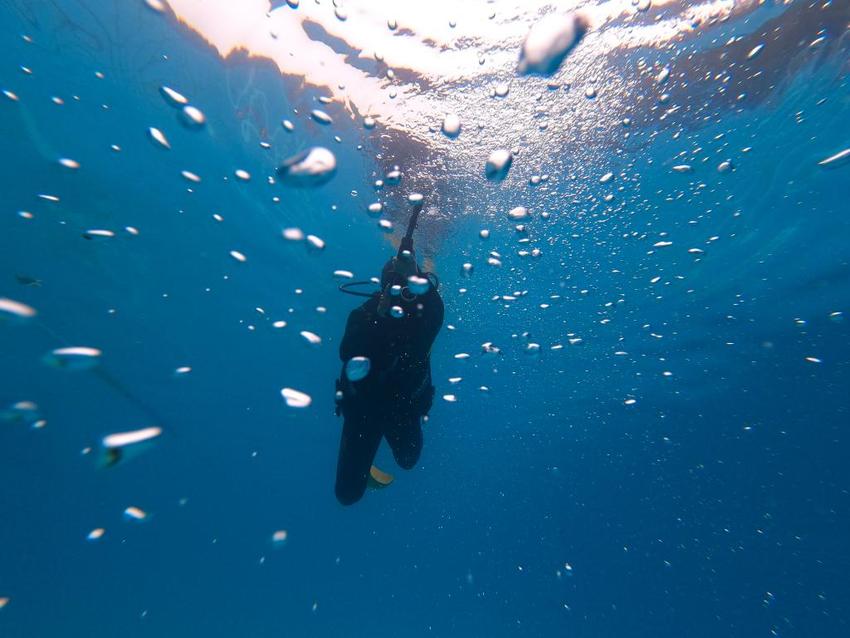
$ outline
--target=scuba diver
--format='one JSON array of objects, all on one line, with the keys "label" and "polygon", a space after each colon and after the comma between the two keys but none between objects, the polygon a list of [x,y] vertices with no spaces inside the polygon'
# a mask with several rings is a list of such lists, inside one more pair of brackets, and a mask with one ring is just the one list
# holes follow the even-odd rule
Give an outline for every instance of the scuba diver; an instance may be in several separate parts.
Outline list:
[{"label": "scuba diver", "polygon": [[342,415],[344,420],[339,450],[335,492],[340,504],[350,505],[361,499],[368,485],[380,488],[392,482],[392,477],[374,466],[373,461],[382,438],[386,439],[399,466],[410,470],[418,461],[423,443],[421,422],[431,408],[434,392],[431,378],[430,349],[443,323],[444,306],[438,291],[439,282],[433,273],[422,272],[417,263],[412,239],[422,204],[421,200],[414,202],[410,222],[397,254],[383,266],[379,292],[370,294],[350,291],[351,287],[372,282],[352,282],[339,287],[344,292],[369,298],[350,313],[340,348],[340,357],[344,365],[336,387],[337,416]]}]

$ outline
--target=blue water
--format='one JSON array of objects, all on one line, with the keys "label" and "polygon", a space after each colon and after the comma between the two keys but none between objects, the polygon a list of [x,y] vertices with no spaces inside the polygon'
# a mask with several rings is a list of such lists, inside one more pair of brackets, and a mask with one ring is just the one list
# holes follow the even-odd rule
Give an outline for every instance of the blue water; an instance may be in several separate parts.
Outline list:
[{"label": "blue water", "polygon": [[[769,5],[770,31],[795,28],[811,40],[826,28],[828,48],[807,57],[796,47],[761,58],[770,80],[741,102],[701,93],[700,82],[677,82],[672,99],[702,105],[661,119],[626,79],[647,51],[625,51],[606,60],[618,93],[615,134],[603,133],[580,88],[546,93],[550,112],[566,99],[582,123],[578,131],[553,116],[542,144],[535,119],[528,119],[510,180],[498,187],[462,167],[461,158],[399,135],[384,146],[338,103],[323,106],[336,120],[330,128],[311,123],[307,114],[323,91],[282,75],[272,63],[237,53],[223,61],[198,34],[139,3],[0,1],[0,86],[19,99],[0,98],[0,294],[38,309],[32,322],[0,321],[0,408],[34,400],[47,425],[0,420],[0,600],[2,638],[197,636],[670,636],[846,636],[850,631],[850,400],[850,215],[850,165],[824,170],[817,162],[850,146],[850,76],[844,0],[783,14]],[[395,248],[364,208],[378,197],[389,202],[387,217],[404,223],[403,196],[416,189],[438,204],[419,230],[421,253],[441,276],[447,321],[431,355],[437,393],[419,466],[405,473],[382,446],[376,463],[396,475],[395,484],[343,509],[332,494],[341,421],[332,415],[338,341],[356,299],[338,293],[335,269],[372,277]],[[315,143],[332,148],[341,169],[325,187],[297,190],[265,182],[280,159]],[[102,435],[155,424],[165,431],[152,450],[112,469],[97,468],[95,446]],[[74,371],[44,365],[43,355],[59,346],[92,346],[104,351],[98,370]],[[184,129],[157,91],[162,84],[177,87],[203,109],[209,123],[201,132]],[[528,235],[540,258],[517,256],[525,244],[503,212],[521,203],[533,211]],[[397,162],[406,173],[401,186],[376,195],[371,184]],[[322,252],[281,238],[290,226],[325,240]],[[285,406],[282,387],[301,389],[314,399],[305,410]],[[164,130],[173,148],[157,149],[146,136],[150,125]],[[122,519],[130,505],[150,514],[142,524]],[[115,230],[111,240],[86,241],[85,230]],[[535,188],[527,180],[538,169],[553,179]],[[751,32],[758,16],[723,27]],[[305,344],[301,329],[323,337],[318,348]],[[502,348],[498,357],[479,354],[488,340]],[[618,121],[626,115],[635,119],[627,140]],[[203,176],[200,185],[183,181],[181,169]],[[76,172],[58,165],[60,156],[79,161]],[[297,122],[292,135],[278,125],[284,116]],[[502,268],[486,264],[492,249],[502,256]],[[801,27],[799,11],[822,12]],[[700,45],[719,51],[729,35]],[[104,538],[90,543],[85,535],[102,526]],[[733,159],[734,172],[715,170],[723,159]],[[270,540],[276,530],[288,531],[281,547]],[[233,178],[236,168],[252,173],[248,183]],[[671,171],[679,163],[694,164],[692,174]],[[598,183],[608,170],[617,175],[612,185]]]}]

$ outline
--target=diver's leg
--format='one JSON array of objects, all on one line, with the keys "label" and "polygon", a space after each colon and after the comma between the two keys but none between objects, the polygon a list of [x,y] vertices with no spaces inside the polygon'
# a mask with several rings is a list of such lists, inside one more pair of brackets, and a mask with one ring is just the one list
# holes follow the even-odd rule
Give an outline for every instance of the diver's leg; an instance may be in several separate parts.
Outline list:
[{"label": "diver's leg", "polygon": [[370,468],[378,448],[382,435],[381,430],[367,415],[359,414],[347,414],[345,418],[340,443],[335,490],[337,498],[342,505],[349,505],[355,503],[362,497],[366,489]]},{"label": "diver's leg", "polygon": [[423,440],[420,416],[407,416],[398,418],[386,427],[384,434],[387,441],[391,448],[396,461],[402,469],[411,469],[416,465],[421,453]]}]

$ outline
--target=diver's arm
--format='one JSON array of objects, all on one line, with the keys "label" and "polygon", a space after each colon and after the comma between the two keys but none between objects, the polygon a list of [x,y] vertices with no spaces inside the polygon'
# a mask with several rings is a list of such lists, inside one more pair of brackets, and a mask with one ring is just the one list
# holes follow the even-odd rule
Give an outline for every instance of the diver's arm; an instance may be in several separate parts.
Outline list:
[{"label": "diver's arm", "polygon": [[424,315],[423,336],[426,347],[426,352],[430,350],[443,324],[444,318],[444,304],[437,290],[433,288],[428,294],[424,303],[425,311]]},{"label": "diver's arm", "polygon": [[409,351],[413,360],[424,363],[429,360],[431,348],[442,326],[444,315],[444,308],[443,303],[438,293],[434,289],[421,298],[421,312],[412,326],[408,336]]},{"label": "diver's arm", "polygon": [[424,311],[419,334],[419,344],[422,350],[422,360],[427,376],[427,382],[413,402],[413,408],[418,415],[425,416],[429,413],[432,406],[435,390],[432,380],[430,364],[430,352],[434,341],[442,326],[444,318],[444,305],[438,292],[432,289],[423,300]]}]

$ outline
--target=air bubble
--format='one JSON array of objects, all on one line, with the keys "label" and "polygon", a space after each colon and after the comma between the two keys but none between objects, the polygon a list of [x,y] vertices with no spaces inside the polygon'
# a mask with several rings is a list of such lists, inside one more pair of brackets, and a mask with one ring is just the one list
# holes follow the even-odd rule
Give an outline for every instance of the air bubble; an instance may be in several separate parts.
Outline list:
[{"label": "air bubble", "polygon": [[508,173],[511,167],[513,159],[513,155],[509,150],[503,149],[492,151],[487,160],[485,166],[485,175],[488,180],[496,182],[504,180]]}]

